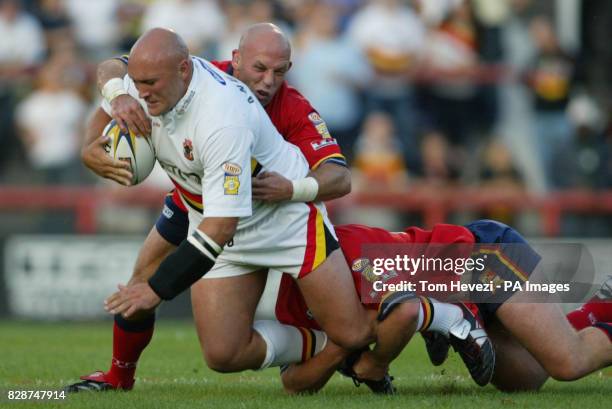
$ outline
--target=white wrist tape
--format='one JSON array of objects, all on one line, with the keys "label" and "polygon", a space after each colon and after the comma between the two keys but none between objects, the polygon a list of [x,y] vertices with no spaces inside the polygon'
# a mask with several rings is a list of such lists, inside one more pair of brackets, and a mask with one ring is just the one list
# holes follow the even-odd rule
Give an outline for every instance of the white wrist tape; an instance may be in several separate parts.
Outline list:
[{"label": "white wrist tape", "polygon": [[207,257],[214,261],[215,261],[218,255],[222,252],[223,248],[220,246],[206,234],[198,229],[196,229],[191,236],[188,237],[187,240],[191,244]]},{"label": "white wrist tape", "polygon": [[319,187],[317,180],[313,177],[308,177],[301,179],[292,181],[293,189],[293,193],[290,201],[303,202],[308,202],[313,201],[316,197],[318,193]]},{"label": "white wrist tape", "polygon": [[120,95],[128,94],[127,90],[124,87],[124,82],[122,78],[113,78],[106,82],[102,89],[101,93],[105,100],[110,104],[113,99]]}]

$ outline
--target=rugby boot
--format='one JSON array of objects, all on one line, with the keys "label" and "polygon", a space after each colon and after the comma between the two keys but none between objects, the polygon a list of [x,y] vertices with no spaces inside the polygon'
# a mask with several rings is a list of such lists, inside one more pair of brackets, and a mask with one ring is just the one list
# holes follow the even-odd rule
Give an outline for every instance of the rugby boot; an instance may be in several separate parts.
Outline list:
[{"label": "rugby boot", "polygon": [[83,381],[69,385],[64,388],[64,391],[68,393],[74,393],[87,391],[88,392],[99,392],[117,390],[128,391],[132,389],[134,384],[134,380],[127,384],[120,384],[116,386],[107,379],[107,374],[101,371],[97,371],[91,374],[79,378]]},{"label": "rugby boot", "polygon": [[425,342],[426,349],[431,363],[435,366],[439,366],[443,364],[447,359],[450,346],[449,340],[443,335],[439,333],[430,331],[426,331],[421,333],[422,336]]},{"label": "rugby boot", "polygon": [[493,344],[489,338],[483,326],[482,316],[476,304],[472,303],[456,303],[464,312],[464,321],[450,329],[449,334],[449,341],[455,351],[459,353],[472,378],[478,385],[483,386],[487,385],[491,381],[495,367],[495,352]]},{"label": "rugby boot", "polygon": [[342,363],[337,370],[341,374],[352,379],[354,384],[358,387],[363,383],[375,394],[388,395],[394,395],[397,391],[393,383],[394,378],[387,373],[386,372],[382,379],[378,380],[371,380],[359,378],[353,369],[353,367],[360,357],[363,352],[370,351],[368,347],[350,354]]}]

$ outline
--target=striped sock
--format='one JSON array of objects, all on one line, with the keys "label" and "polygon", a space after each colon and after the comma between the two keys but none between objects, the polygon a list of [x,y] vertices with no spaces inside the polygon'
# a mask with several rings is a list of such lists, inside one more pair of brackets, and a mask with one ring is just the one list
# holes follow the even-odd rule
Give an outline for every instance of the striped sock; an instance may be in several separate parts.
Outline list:
[{"label": "striped sock", "polygon": [[417,324],[417,331],[421,332],[428,331],[438,332],[446,336],[448,336],[450,328],[451,328],[463,319],[463,313],[458,306],[451,304],[439,302],[429,297],[422,296],[418,298],[421,300]]}]

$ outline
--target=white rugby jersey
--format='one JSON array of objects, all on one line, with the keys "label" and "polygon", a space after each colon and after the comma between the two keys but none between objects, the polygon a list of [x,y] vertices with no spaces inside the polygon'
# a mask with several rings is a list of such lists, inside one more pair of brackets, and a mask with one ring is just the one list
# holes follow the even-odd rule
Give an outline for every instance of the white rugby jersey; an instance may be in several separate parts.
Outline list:
[{"label": "white rugby jersey", "polygon": [[[262,106],[246,85],[216,68],[206,60],[193,56],[193,76],[186,93],[171,111],[158,117],[152,117],[152,140],[157,160],[175,184],[189,210],[203,212],[203,217],[242,217],[237,228],[244,228],[267,216],[278,206],[251,201],[251,175],[263,171],[274,171],[291,180],[306,177],[309,168],[306,159],[297,147],[285,141],[275,128]],[[146,103],[138,97],[138,92],[132,80],[126,74],[124,82],[129,94],[138,100],[147,113]],[[110,105],[104,101],[101,107],[110,114]]]}]

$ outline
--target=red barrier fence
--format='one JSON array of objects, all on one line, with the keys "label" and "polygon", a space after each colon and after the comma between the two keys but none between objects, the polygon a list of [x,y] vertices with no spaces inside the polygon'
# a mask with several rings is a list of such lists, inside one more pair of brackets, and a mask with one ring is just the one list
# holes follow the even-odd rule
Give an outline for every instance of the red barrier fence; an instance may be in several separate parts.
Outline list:
[{"label": "red barrier fence", "polygon": [[[540,214],[541,226],[540,231],[547,236],[556,236],[560,233],[561,219],[564,213],[591,214],[612,214],[612,191],[601,191],[597,192],[573,190],[551,193],[541,196],[520,192],[510,192],[499,189],[471,188],[443,188],[439,189],[418,187],[404,192],[355,192],[347,197],[328,203],[330,213],[339,212],[350,207],[363,206],[377,206],[390,208],[402,212],[421,214],[426,228],[445,221],[451,213],[468,211],[475,212],[489,212],[501,208],[512,213],[527,211],[534,211]],[[78,233],[95,233],[97,229],[97,212],[99,207],[110,203],[119,205],[160,209],[164,191],[146,188],[68,187],[24,187],[0,186],[0,211],[65,210],[74,212],[76,219],[76,229]]]}]

